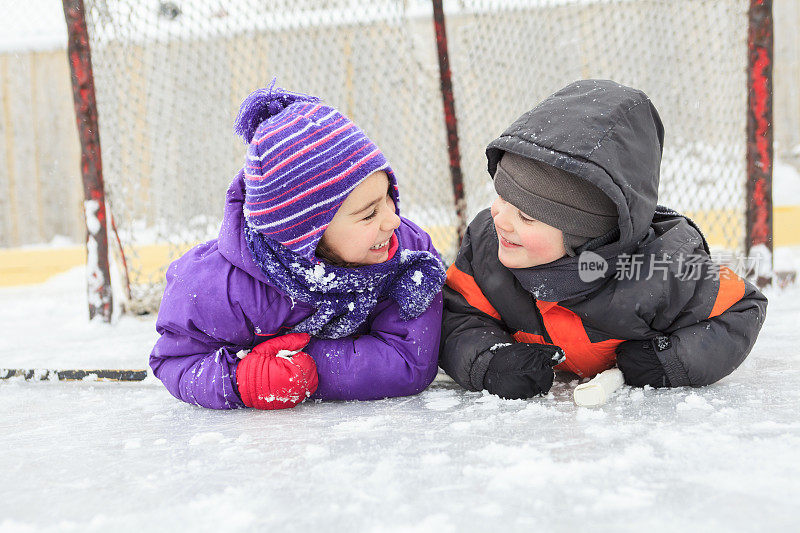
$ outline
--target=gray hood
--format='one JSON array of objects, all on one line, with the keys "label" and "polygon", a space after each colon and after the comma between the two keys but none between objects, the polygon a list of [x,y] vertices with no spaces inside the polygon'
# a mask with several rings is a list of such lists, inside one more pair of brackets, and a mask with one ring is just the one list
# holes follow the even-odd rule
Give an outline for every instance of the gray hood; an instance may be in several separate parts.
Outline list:
[{"label": "gray hood", "polygon": [[570,84],[552,95],[519,118],[487,147],[488,171],[493,178],[503,152],[510,152],[555,166],[587,180],[606,194],[617,206],[620,234],[619,240],[606,248],[618,251],[634,246],[647,236],[656,208],[664,130],[659,114],[645,93],[607,80],[582,80]]}]

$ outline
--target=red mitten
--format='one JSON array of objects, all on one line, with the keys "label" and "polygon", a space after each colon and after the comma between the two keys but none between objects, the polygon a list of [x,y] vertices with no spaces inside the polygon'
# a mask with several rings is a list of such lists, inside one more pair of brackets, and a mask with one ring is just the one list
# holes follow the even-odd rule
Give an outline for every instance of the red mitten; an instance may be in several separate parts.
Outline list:
[{"label": "red mitten", "polygon": [[[268,340],[258,345],[238,363],[236,377],[237,386],[244,405],[258,409],[279,409],[293,407],[315,392],[318,385],[316,366],[313,360],[307,353],[300,351],[311,340],[307,333],[292,333]],[[292,355],[284,354],[278,355],[281,351],[298,352]]]}]

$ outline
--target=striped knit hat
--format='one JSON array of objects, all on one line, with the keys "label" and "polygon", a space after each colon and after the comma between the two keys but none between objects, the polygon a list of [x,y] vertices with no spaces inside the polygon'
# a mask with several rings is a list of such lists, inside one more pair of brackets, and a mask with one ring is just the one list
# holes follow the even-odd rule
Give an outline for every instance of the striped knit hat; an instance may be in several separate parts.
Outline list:
[{"label": "striped knit hat", "polygon": [[371,173],[382,170],[388,175],[391,193],[397,207],[398,199],[396,179],[385,157],[375,144],[350,120],[333,107],[323,104],[318,98],[277,88],[274,81],[270,86],[251,93],[241,105],[234,129],[248,144],[244,173],[246,189],[244,215],[250,228],[315,263],[315,249],[324,232],[348,194]]}]

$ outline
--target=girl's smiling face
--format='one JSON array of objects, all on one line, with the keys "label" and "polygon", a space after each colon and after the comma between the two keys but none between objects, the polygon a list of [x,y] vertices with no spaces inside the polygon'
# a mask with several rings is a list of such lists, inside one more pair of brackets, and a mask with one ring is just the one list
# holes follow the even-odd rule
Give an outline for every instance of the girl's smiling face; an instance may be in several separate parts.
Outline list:
[{"label": "girl's smiling face", "polygon": [[400,224],[400,219],[396,212],[394,201],[389,193],[390,182],[386,173],[381,170],[368,175],[358,186],[354,188],[341,205],[325,231],[319,244],[318,251],[324,251],[320,257],[333,256],[326,258],[350,265],[367,265],[381,263],[388,259],[391,238]]},{"label": "girl's smiling face", "polygon": [[491,205],[491,213],[499,240],[498,257],[501,263],[508,268],[526,268],[552,262],[566,255],[562,231],[537,220],[531,218],[516,207],[499,197]]}]

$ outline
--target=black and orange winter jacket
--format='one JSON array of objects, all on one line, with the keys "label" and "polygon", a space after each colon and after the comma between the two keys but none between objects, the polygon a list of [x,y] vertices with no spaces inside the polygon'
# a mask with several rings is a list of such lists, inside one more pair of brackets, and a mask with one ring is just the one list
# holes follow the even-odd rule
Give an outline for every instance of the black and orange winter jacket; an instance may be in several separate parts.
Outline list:
[{"label": "black and orange winter jacket", "polygon": [[[469,390],[483,390],[483,380],[496,345],[513,342],[531,342],[557,345],[563,349],[567,359],[557,367],[587,378],[613,366],[621,344],[626,341],[626,354],[635,356],[643,340],[658,339],[655,351],[671,386],[699,386],[713,383],[731,373],[748,355],[765,320],[767,301],[757,288],[728,269],[714,265],[702,234],[690,220],[671,210],[656,205],[663,136],[662,124],[655,109],[644,93],[606,81],[588,80],[569,85],[517,120],[487,148],[491,176],[504,150],[560,167],[593,183],[614,201],[619,213],[619,238],[593,251],[604,257],[636,257],[639,266],[621,276],[616,262],[589,292],[561,301],[544,301],[523,287],[514,273],[499,262],[497,235],[488,209],[478,214],[469,226],[454,264],[448,270],[439,365],[458,383]],[[576,272],[574,284],[581,283]]]}]

